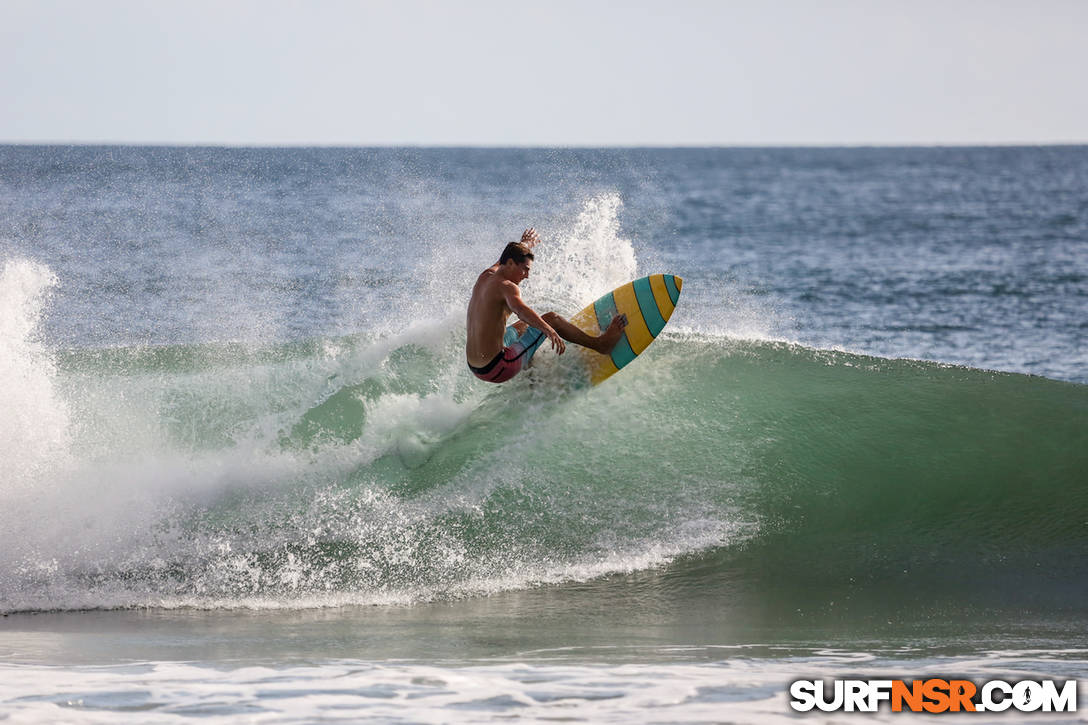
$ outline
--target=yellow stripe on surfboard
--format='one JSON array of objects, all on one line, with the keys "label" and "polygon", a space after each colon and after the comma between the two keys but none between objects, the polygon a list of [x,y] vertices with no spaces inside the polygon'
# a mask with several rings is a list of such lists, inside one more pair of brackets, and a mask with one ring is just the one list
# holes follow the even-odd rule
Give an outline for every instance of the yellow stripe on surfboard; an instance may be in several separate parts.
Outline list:
[{"label": "yellow stripe on surfboard", "polygon": [[599,327],[593,305],[592,304],[575,315],[570,319],[571,323],[588,334],[595,337],[599,336],[602,332]]},{"label": "yellow stripe on surfboard", "polygon": [[[619,371],[609,356],[599,354],[584,348],[578,348],[578,352],[584,360],[591,384],[596,385]],[[593,336],[599,336],[602,332],[599,327],[594,306],[590,305],[572,317],[570,321],[578,328]]]},{"label": "yellow stripe on surfboard", "polygon": [[674,307],[665,284],[663,275],[657,274],[649,277],[650,285],[655,300],[663,318],[667,321],[671,317]]},{"label": "yellow stripe on surfboard", "polygon": [[591,353],[592,357],[590,372],[590,380],[593,385],[596,385],[620,370],[618,369],[610,357]]},{"label": "yellow stripe on surfboard", "polygon": [[632,350],[636,356],[645,350],[654,338],[649,330],[637,300],[633,283],[628,283],[612,291],[618,314],[627,314],[627,325],[625,332]]}]

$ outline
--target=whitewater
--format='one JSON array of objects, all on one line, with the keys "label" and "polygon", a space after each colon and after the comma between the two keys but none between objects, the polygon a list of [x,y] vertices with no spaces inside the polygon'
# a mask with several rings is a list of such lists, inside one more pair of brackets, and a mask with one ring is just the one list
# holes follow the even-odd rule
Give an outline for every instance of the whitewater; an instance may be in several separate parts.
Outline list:
[{"label": "whitewater", "polygon": [[[1086,668],[1088,404],[1084,358],[1088,154],[1082,149],[645,151],[193,149],[10,147],[0,149],[0,572],[0,711],[22,721],[171,722],[192,716],[299,723],[329,717],[471,722],[510,718],[696,722],[789,720],[787,683],[802,676],[1082,676]],[[684,296],[668,328],[648,352],[607,384],[586,391],[565,385],[561,357],[541,354],[531,371],[500,387],[478,383],[464,365],[464,304],[474,276],[529,224],[546,237],[523,293],[534,308],[568,313],[634,276],[665,270],[685,277]]]}]

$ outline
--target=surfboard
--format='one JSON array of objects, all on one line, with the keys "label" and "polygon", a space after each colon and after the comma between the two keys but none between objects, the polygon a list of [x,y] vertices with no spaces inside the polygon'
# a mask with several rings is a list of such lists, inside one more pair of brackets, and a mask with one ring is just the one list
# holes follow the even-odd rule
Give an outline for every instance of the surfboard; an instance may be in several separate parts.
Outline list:
[{"label": "surfboard", "polygon": [[682,287],[682,277],[659,273],[633,280],[604,295],[569,319],[573,324],[591,335],[598,336],[618,314],[626,314],[628,323],[623,336],[609,355],[603,355],[585,348],[576,348],[592,385],[598,385],[630,363],[649,346],[662,331],[675,309]]}]

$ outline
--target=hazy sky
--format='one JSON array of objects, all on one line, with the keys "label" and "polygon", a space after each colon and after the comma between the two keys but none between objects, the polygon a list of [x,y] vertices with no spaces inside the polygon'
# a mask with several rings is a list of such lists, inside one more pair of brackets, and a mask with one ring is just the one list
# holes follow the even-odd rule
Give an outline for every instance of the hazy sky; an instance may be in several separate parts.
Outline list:
[{"label": "hazy sky", "polygon": [[0,0],[0,142],[71,142],[391,145],[726,145],[1088,142],[1088,2],[1077,0],[857,0],[721,0],[552,0],[348,1],[222,0]]}]

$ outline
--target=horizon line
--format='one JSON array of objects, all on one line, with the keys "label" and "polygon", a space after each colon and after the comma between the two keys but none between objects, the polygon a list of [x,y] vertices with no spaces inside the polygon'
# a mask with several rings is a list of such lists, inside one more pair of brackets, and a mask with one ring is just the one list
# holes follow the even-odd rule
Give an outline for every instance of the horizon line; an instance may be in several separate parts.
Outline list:
[{"label": "horizon line", "polygon": [[535,144],[424,143],[420,142],[388,143],[353,143],[331,142],[302,143],[248,142],[242,143],[193,141],[128,141],[0,140],[0,147],[93,147],[247,149],[366,149],[497,150],[641,150],[778,149],[842,149],[975,148],[1088,147],[1087,139],[1076,141],[1000,141],[866,142],[833,143],[829,142],[733,143],[642,143],[598,145],[581,143],[561,144]]}]

